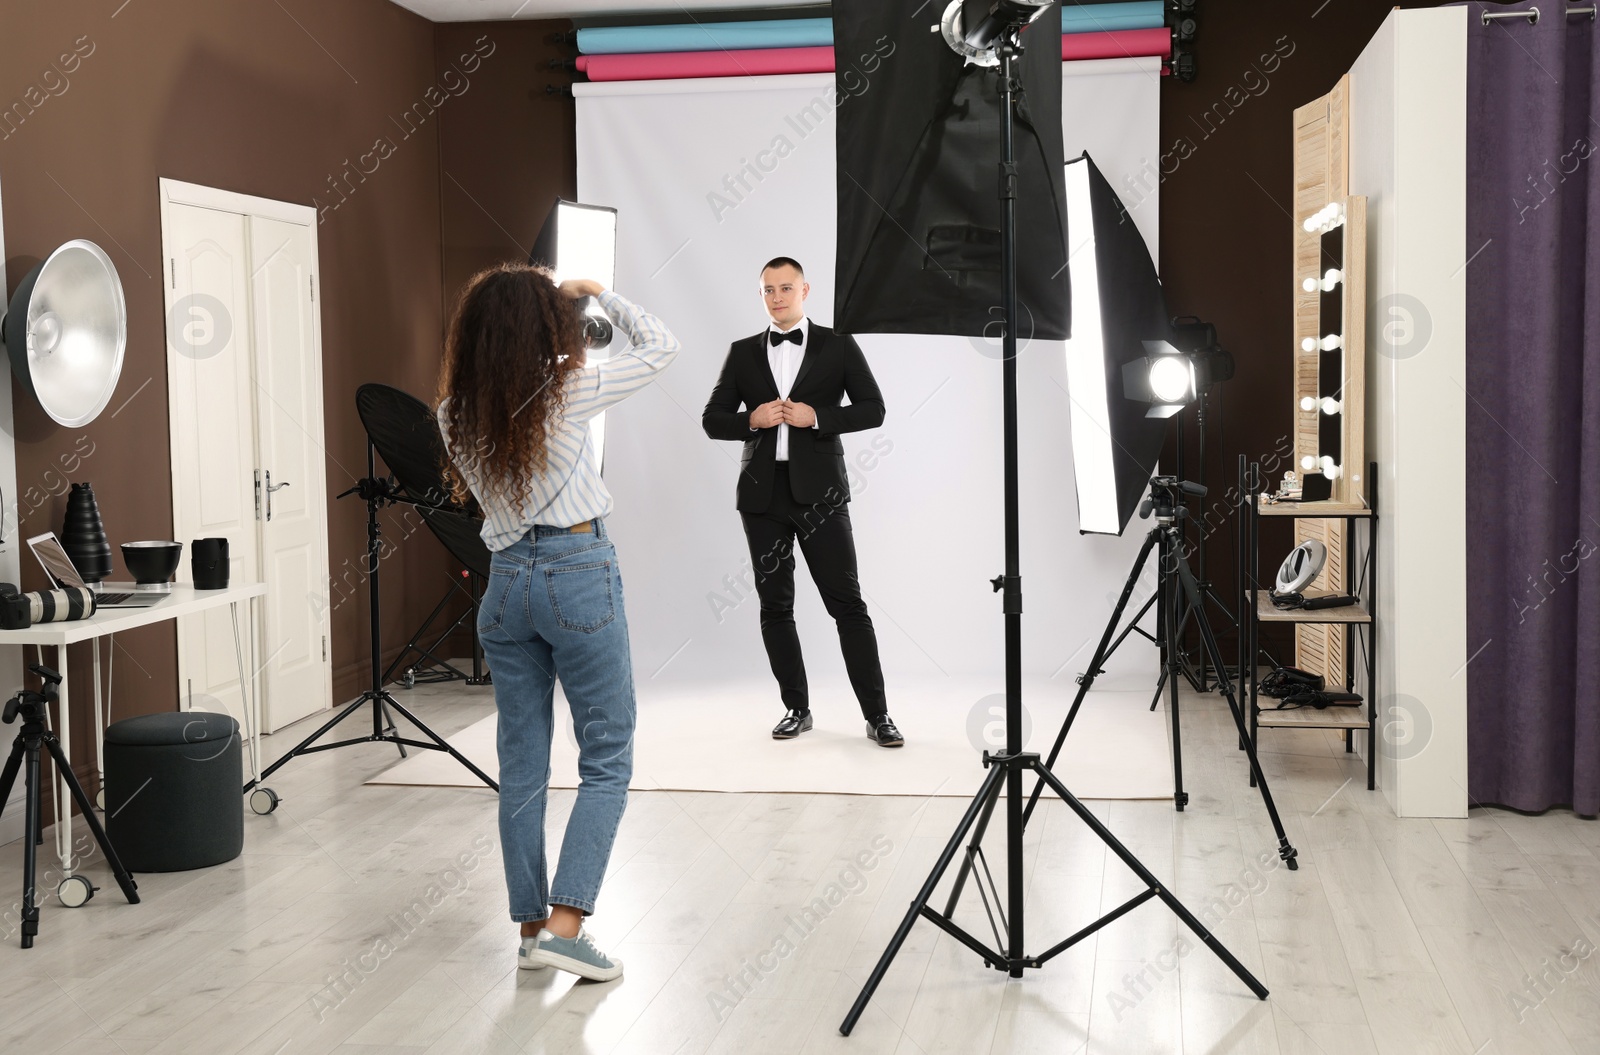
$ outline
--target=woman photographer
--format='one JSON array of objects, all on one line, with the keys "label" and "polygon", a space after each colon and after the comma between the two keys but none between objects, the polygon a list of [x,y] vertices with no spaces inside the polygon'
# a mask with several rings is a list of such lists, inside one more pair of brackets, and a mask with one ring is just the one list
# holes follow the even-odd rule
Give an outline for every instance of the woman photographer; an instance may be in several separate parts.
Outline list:
[{"label": "woman photographer", "polygon": [[[582,925],[592,912],[624,808],[632,767],[635,697],[620,570],[604,524],[613,502],[601,478],[590,422],[599,414],[650,383],[676,356],[680,346],[660,320],[591,280],[569,280],[557,286],[545,270],[511,263],[480,272],[464,288],[451,321],[439,385],[438,420],[451,463],[446,470],[456,502],[474,495],[486,517],[482,535],[492,553],[491,576],[479,606],[478,633],[492,672],[498,713],[499,825],[512,920],[521,925],[519,967],[555,966],[600,982],[621,976],[622,963],[598,950]],[[553,884],[547,881],[544,831],[555,682],[559,678],[568,701],[580,752],[581,783],[567,823]],[[587,364],[580,299],[594,296],[629,345],[599,363]]]}]

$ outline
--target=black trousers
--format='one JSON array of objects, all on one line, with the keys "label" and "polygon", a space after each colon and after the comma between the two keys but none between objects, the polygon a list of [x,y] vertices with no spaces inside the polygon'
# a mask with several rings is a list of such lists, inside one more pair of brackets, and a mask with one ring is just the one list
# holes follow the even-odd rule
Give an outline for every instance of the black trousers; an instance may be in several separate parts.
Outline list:
[{"label": "black trousers", "polygon": [[764,645],[786,709],[809,712],[808,683],[794,617],[795,564],[794,553],[796,541],[827,610],[836,623],[847,672],[864,716],[870,721],[886,713],[884,683],[874,628],[860,592],[855,548],[847,504],[804,506],[792,498],[787,465],[778,464],[771,504],[763,513],[742,515],[756,580]]}]

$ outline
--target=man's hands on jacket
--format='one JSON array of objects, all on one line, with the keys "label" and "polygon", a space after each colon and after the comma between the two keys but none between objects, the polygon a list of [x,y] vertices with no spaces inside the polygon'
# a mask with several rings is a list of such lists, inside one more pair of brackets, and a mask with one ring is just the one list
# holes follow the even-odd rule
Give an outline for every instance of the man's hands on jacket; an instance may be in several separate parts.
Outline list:
[{"label": "man's hands on jacket", "polygon": [[774,427],[780,424],[787,424],[793,427],[810,428],[816,423],[815,410],[807,404],[784,400],[777,400],[757,406],[750,414],[749,421],[750,426],[754,431]]}]

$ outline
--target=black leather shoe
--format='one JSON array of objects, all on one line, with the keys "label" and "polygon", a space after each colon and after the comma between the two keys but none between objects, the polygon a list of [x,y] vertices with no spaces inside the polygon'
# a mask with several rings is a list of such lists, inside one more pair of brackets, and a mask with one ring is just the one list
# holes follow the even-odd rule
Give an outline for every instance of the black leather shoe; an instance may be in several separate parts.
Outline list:
[{"label": "black leather shoe", "polygon": [[786,715],[772,730],[772,735],[774,739],[782,740],[796,738],[799,734],[813,729],[813,719],[809,711],[803,712],[791,709]]},{"label": "black leather shoe", "polygon": [[867,723],[867,737],[883,747],[901,747],[904,743],[903,737],[890,718],[885,714]]}]

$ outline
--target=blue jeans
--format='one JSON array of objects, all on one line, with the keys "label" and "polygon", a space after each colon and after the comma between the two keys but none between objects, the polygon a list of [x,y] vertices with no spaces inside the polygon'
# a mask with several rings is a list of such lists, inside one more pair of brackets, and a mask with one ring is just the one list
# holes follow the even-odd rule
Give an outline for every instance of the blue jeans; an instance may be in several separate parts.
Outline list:
[{"label": "blue jeans", "polygon": [[[480,603],[477,627],[493,680],[498,713],[499,825],[512,921],[523,922],[547,918],[552,902],[592,913],[625,804],[631,774],[636,705],[619,563],[601,519],[590,534],[536,526],[511,546],[492,555],[491,576]],[[568,699],[579,749],[580,787],[566,827],[553,889],[547,880],[544,830],[554,725],[553,698],[557,676]]]}]

